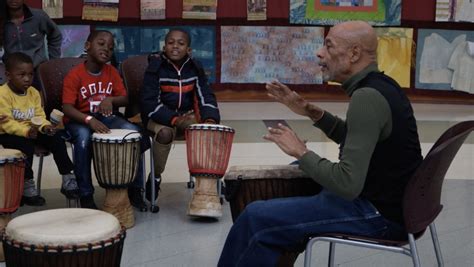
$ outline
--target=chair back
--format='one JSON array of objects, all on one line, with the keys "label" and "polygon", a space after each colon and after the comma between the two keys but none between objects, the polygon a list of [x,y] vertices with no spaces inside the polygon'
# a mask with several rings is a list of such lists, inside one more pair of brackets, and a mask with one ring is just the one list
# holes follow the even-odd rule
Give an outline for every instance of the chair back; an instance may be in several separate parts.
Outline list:
[{"label": "chair back", "polygon": [[64,58],[54,59],[41,63],[38,68],[39,75],[40,81],[42,85],[41,95],[44,102],[44,110],[48,119],[50,114],[53,109],[63,110],[62,109],[63,81],[65,77],[69,72],[73,68],[84,61],[84,58],[74,58]]},{"label": "chair back", "polygon": [[2,63],[0,63],[0,85],[2,85],[6,83],[7,81],[5,73],[5,65]]},{"label": "chair back", "polygon": [[451,127],[443,133],[430,150],[408,183],[405,189],[403,203],[403,211],[406,228],[409,233],[415,234],[424,231],[429,224],[433,222],[440,212],[442,208],[440,201],[441,195],[442,184],[448,169],[455,156],[463,143],[469,135],[474,129],[474,121],[466,121],[457,124]]},{"label": "chair back", "polygon": [[147,67],[148,63],[147,55],[139,55],[128,58],[122,62],[121,66],[122,74],[125,86],[128,92],[129,103],[125,110],[125,117],[130,118],[140,113],[140,100],[139,95],[143,82],[144,75]]}]

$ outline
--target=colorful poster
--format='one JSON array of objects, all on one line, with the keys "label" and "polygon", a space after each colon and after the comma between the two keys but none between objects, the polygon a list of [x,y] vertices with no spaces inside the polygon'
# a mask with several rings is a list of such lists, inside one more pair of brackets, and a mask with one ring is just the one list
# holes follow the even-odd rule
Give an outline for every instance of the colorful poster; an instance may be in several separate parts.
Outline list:
[{"label": "colorful poster", "polygon": [[322,77],[315,52],[323,46],[324,34],[324,27],[280,27],[232,26],[222,26],[221,31],[221,83],[264,83],[276,79],[284,83],[293,84],[322,84]]},{"label": "colorful poster", "polygon": [[217,4],[217,0],[183,0],[183,19],[204,19],[215,20],[216,18]]},{"label": "colorful poster", "polygon": [[266,0],[247,0],[247,18],[249,21],[258,20],[265,20],[267,19],[266,12],[267,8],[266,7],[267,5]]},{"label": "colorful poster", "polygon": [[[161,51],[164,45],[164,40],[165,36],[171,27],[110,27],[98,26],[97,29],[103,29],[111,31],[115,38],[115,49],[114,53],[118,64],[130,56],[153,53]],[[192,49],[192,56],[201,62],[207,75],[211,83],[215,81],[216,46],[215,26],[185,26],[181,28],[189,33],[192,41],[191,45]]]},{"label": "colorful poster", "polygon": [[58,25],[59,28],[62,34],[61,57],[78,57],[84,54],[84,45],[90,32],[90,25]]},{"label": "colorful poster", "polygon": [[297,24],[312,24],[333,25],[339,22],[354,20],[363,20],[368,22],[373,25],[385,26],[390,25],[400,25],[401,13],[401,0],[290,0],[290,23]]},{"label": "colorful poster", "polygon": [[119,0],[84,0],[82,16],[82,20],[105,21],[110,21],[114,22],[118,21],[119,4]]},{"label": "colorful poster", "polygon": [[63,18],[63,0],[43,0],[42,3],[42,9],[47,13],[50,18],[54,19]]},{"label": "colorful poster", "polygon": [[377,58],[379,69],[385,72],[386,74],[394,79],[403,87],[410,88],[410,74],[412,58],[412,47],[414,46],[413,35],[413,29],[407,28],[375,28],[378,36],[378,41]]},{"label": "colorful poster", "polygon": [[[435,29],[419,29],[418,32],[416,64],[416,88],[425,89],[450,90],[456,90],[474,93],[474,31],[441,30]],[[472,51],[468,48],[472,46]]]},{"label": "colorful poster", "polygon": [[436,0],[436,15],[435,20],[438,21],[461,22],[474,22],[474,1],[470,0]]},{"label": "colorful poster", "polygon": [[165,0],[141,0],[140,9],[141,19],[144,20],[158,20],[165,19]]}]

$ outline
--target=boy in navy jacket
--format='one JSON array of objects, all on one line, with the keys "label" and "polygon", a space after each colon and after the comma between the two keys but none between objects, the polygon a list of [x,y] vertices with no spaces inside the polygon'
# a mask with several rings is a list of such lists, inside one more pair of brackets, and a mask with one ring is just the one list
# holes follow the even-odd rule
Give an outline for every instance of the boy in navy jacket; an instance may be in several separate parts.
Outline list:
[{"label": "boy in navy jacket", "polygon": [[[157,179],[153,182],[157,190],[161,181],[161,175],[164,170],[173,140],[183,135],[185,128],[194,123],[219,123],[220,116],[215,96],[210,87],[206,76],[200,63],[190,57],[191,49],[191,42],[190,35],[182,29],[170,29],[165,38],[165,44],[162,52],[149,58],[149,64],[144,77],[143,87],[141,91],[141,108],[142,120],[147,129],[154,132],[153,146],[154,166],[154,175]],[[151,183],[150,178],[147,182],[146,198],[150,200],[150,191]]]}]

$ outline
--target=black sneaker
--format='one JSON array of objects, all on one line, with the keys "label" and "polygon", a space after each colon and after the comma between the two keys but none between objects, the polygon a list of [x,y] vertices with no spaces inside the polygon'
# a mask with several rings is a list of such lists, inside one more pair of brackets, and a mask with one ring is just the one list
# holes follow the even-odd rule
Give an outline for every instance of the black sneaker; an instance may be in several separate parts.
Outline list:
[{"label": "black sneaker", "polygon": [[63,180],[60,192],[66,196],[66,198],[71,199],[75,199],[79,198],[80,194],[76,179],[74,175],[75,174],[65,174],[67,175],[63,175],[62,180]]},{"label": "black sneaker", "polygon": [[[151,174],[149,174],[146,184],[146,199],[151,202],[151,181],[152,183]],[[161,175],[157,177],[155,177],[154,185],[155,189],[155,201],[158,197],[158,195],[160,188],[161,179]]]},{"label": "black sneaker", "polygon": [[25,196],[22,196],[21,202],[21,206],[23,206],[25,204],[29,206],[41,206],[45,205],[45,199],[42,197],[38,195],[34,196],[28,197]]},{"label": "black sneaker", "polygon": [[80,197],[80,202],[81,208],[95,209],[98,210],[98,207],[96,205],[94,201],[93,195],[90,195],[86,196]]},{"label": "black sneaker", "polygon": [[143,212],[143,211],[147,211],[147,206],[143,199],[143,189],[139,187],[129,186],[128,189],[128,195],[131,205]]}]

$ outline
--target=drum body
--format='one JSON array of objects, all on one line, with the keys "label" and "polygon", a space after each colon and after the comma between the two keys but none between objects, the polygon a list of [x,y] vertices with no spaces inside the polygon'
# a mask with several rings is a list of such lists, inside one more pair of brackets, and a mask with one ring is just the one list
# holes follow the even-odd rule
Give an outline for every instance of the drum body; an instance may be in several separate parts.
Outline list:
[{"label": "drum body", "polygon": [[[232,218],[234,222],[247,205],[254,201],[278,198],[300,196],[309,196],[317,194],[321,191],[321,186],[302,172],[297,165],[263,165],[259,166],[232,166],[223,178],[226,186],[226,199],[230,204]],[[294,248],[294,251],[287,251],[283,253],[279,260],[278,266],[293,266],[298,256],[305,248],[305,244],[301,244],[301,247]]]},{"label": "drum body", "polygon": [[37,266],[60,267],[86,266],[90,267],[115,266],[120,266],[124,240],[126,235],[125,230],[114,216],[101,211],[89,209],[56,209],[31,213],[14,218],[3,231],[2,241],[4,246],[6,266],[22,267]]},{"label": "drum body", "polygon": [[186,140],[187,156],[189,171],[196,179],[196,183],[191,202],[189,204],[188,215],[193,216],[218,218],[222,216],[222,208],[220,202],[220,197],[218,194],[218,180],[223,176],[226,171],[229,161],[233,138],[235,131],[231,127],[214,124],[193,124],[188,127],[185,132]]},{"label": "drum body", "polygon": [[[24,156],[21,151],[12,149],[0,149],[0,231],[4,228],[11,219],[11,213],[15,212],[19,207],[23,191],[24,181],[24,173],[25,167]],[[4,261],[3,251],[0,244],[0,261]]]},{"label": "drum body", "polygon": [[308,196],[318,194],[321,190],[320,185],[306,175],[299,169],[297,165],[257,165],[253,166],[232,166],[223,178],[226,186],[226,199],[230,204],[231,212],[233,221],[235,221],[239,215],[245,208],[250,203],[257,200],[263,200],[286,197],[299,196]]},{"label": "drum body", "polygon": [[111,132],[107,134],[94,133],[92,136],[93,156],[93,161],[95,173],[100,186],[106,189],[106,195],[103,207],[103,210],[115,215],[124,226],[130,229],[134,224],[134,218],[133,211],[128,198],[127,187],[132,182],[135,177],[137,172],[140,154],[140,143],[141,135],[135,131],[123,129],[111,129]]}]

